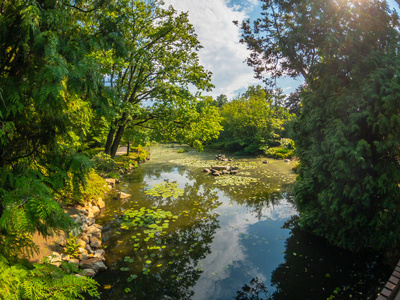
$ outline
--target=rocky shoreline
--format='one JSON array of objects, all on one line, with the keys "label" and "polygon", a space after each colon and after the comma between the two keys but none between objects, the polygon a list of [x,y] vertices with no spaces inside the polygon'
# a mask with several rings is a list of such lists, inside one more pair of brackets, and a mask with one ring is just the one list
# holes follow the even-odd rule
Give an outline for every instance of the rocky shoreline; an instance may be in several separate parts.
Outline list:
[{"label": "rocky shoreline", "polygon": [[[75,247],[78,247],[78,254],[74,257],[67,253],[66,248],[70,238],[64,233],[54,240],[59,247],[59,251],[54,251],[50,256],[46,257],[47,262],[59,267],[63,261],[75,264],[81,269],[80,275],[94,277],[100,271],[106,270],[105,259],[105,252],[102,248],[102,226],[96,223],[96,219],[105,207],[105,201],[101,198],[88,202],[85,206],[77,205],[68,211],[76,226],[72,231]],[[118,179],[106,178],[105,181],[108,187],[111,191],[119,181]],[[120,192],[117,196],[122,199],[131,195]]]}]

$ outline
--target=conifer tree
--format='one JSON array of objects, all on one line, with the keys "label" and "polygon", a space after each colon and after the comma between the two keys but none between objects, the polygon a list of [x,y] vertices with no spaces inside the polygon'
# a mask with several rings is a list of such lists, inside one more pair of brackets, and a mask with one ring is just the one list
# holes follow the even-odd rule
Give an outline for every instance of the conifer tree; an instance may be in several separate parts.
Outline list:
[{"label": "conifer tree", "polygon": [[254,52],[249,60],[261,77],[264,71],[272,70],[276,76],[284,74],[294,76],[303,75],[307,85],[301,90],[302,106],[295,137],[297,153],[301,161],[298,179],[295,190],[301,225],[317,234],[326,238],[332,243],[355,251],[366,248],[381,249],[398,245],[400,241],[399,223],[400,217],[400,166],[399,162],[400,130],[399,80],[400,76],[398,18],[389,11],[386,2],[377,0],[355,1],[300,1],[264,0],[264,19],[256,21],[253,28],[248,21],[243,24],[244,40]]}]

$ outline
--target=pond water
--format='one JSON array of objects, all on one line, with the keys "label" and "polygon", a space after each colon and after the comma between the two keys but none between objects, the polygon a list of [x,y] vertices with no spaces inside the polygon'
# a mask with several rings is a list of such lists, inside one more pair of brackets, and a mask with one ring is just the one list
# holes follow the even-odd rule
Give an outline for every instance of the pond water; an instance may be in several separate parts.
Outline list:
[{"label": "pond water", "polygon": [[[221,163],[215,161],[213,152],[198,153],[194,151],[177,153],[179,147],[166,146],[151,149],[152,161],[143,164],[131,174],[123,178],[116,189],[133,195],[128,201],[115,200],[111,195],[106,203],[107,207],[104,216],[98,221],[104,226],[102,243],[106,246],[108,271],[99,273],[95,278],[100,284],[101,299],[350,299],[374,299],[392,271],[391,267],[383,264],[379,256],[371,254],[354,255],[329,245],[325,241],[300,230],[296,225],[297,212],[293,204],[291,188],[295,178],[292,168],[295,163],[269,159],[266,165],[263,158],[235,158],[233,162]],[[216,177],[205,175],[202,168],[225,164],[239,167],[239,174]]]}]

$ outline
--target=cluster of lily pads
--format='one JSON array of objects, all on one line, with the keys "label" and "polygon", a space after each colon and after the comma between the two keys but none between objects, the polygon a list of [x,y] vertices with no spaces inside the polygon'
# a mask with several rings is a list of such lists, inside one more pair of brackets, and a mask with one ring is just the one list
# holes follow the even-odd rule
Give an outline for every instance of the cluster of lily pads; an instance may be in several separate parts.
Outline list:
[{"label": "cluster of lily pads", "polygon": [[183,195],[184,191],[183,190],[178,188],[178,183],[170,182],[163,182],[158,184],[157,184],[152,188],[148,190],[145,191],[145,194],[156,197],[160,197],[166,198],[171,197],[176,198]]},{"label": "cluster of lily pads", "polygon": [[217,177],[215,181],[214,180],[214,184],[221,186],[229,186],[244,185],[256,182],[258,182],[258,178],[239,176],[225,176],[223,177]]}]

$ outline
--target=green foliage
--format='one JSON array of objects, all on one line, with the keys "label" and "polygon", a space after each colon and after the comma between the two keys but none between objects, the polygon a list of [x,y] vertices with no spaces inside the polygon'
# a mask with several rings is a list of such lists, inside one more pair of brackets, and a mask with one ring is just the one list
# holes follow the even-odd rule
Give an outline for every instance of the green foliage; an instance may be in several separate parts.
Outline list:
[{"label": "green foliage", "polygon": [[101,171],[110,172],[116,169],[117,167],[116,163],[115,162],[111,157],[111,156],[103,152],[100,152],[92,158],[93,165],[95,169]]},{"label": "green foliage", "polygon": [[179,149],[178,148],[177,153],[186,153],[190,150],[189,149],[188,147],[184,147]]},{"label": "green foliage", "polygon": [[222,125],[224,129],[216,143],[229,150],[255,154],[260,153],[266,145],[273,146],[278,144],[286,122],[291,118],[287,110],[273,103],[274,96],[271,92],[267,92],[259,86],[256,87],[249,87],[248,91],[242,96],[222,106],[221,115],[223,118]]},{"label": "green foliage", "polygon": [[71,233],[69,233],[69,237],[66,242],[66,245],[64,249],[64,252],[68,254],[73,258],[77,258],[79,254],[79,247],[80,247],[75,236]]},{"label": "green foliage", "polygon": [[80,204],[85,204],[100,197],[102,197],[107,190],[106,184],[103,178],[98,175],[93,169],[85,176],[84,181],[74,181],[71,175],[66,182],[64,188],[59,191],[56,196],[59,202],[67,205]]},{"label": "green foliage", "polygon": [[[81,293],[86,293],[93,297],[99,297],[97,290],[97,283],[93,279],[86,277],[73,274],[69,274],[61,269],[49,264],[34,264],[31,268],[20,264],[13,264],[8,261],[2,256],[0,256],[0,299],[8,300],[29,299],[74,299],[79,298],[84,299]],[[73,268],[66,268],[70,270]]]},{"label": "green foliage", "polygon": [[272,148],[265,147],[264,150],[264,154],[268,157],[276,158],[281,159],[291,158],[294,154],[295,145],[293,140],[286,138],[282,138],[280,141],[280,146],[278,147],[270,147]]},{"label": "green foliage", "polygon": [[293,155],[293,150],[285,149],[281,147],[272,147],[264,150],[264,154],[268,157],[274,158],[281,159],[291,158]]},{"label": "green foliage", "polygon": [[[117,2],[114,7],[105,18],[116,31],[118,38],[118,48],[96,54],[96,58],[102,61],[110,80],[109,84],[115,95],[110,101],[109,105],[113,112],[109,119],[110,128],[105,148],[105,152],[114,156],[126,129],[130,128],[125,140],[135,140],[135,129],[144,127],[152,129],[153,138],[160,140],[171,140],[190,144],[200,149],[203,141],[217,135],[219,130],[217,118],[208,122],[203,121],[208,111],[217,116],[218,111],[213,108],[204,108],[200,113],[196,109],[196,105],[204,101],[196,91],[209,91],[212,87],[211,82],[211,73],[207,71],[200,65],[197,52],[201,47],[193,28],[189,22],[187,13],[177,13],[173,8],[162,5],[162,1],[156,0],[152,1],[138,0],[134,1],[135,9],[131,9],[131,0],[123,0]],[[197,93],[191,93],[193,87]]]},{"label": "green foliage", "polygon": [[[300,158],[296,188],[296,203],[299,210],[301,225],[337,245],[355,251],[367,248],[378,250],[399,245],[400,241],[399,225],[400,215],[400,166],[398,161],[400,145],[400,110],[398,106],[400,66],[399,52],[398,18],[388,10],[385,1],[368,0],[363,2],[345,1],[302,1],[292,5],[278,1],[265,1],[266,20],[275,22],[257,24],[267,34],[259,41],[262,45],[270,37],[273,41],[265,52],[269,58],[278,53],[282,59],[280,69],[291,75],[302,74],[308,83],[299,93],[302,100],[301,112],[295,128],[296,155]],[[278,36],[277,28],[284,35]],[[277,13],[273,16],[272,7]]]}]

